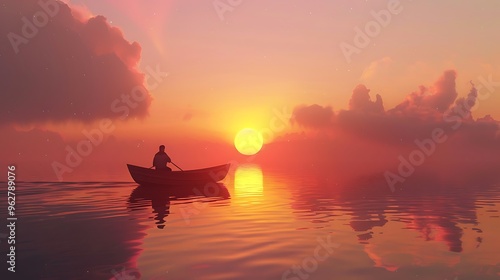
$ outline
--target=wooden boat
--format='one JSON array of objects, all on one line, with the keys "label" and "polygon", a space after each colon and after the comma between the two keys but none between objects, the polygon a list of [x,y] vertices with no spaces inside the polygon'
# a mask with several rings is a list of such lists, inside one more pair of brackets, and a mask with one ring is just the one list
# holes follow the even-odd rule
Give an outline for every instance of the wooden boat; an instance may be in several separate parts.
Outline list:
[{"label": "wooden boat", "polygon": [[175,186],[198,185],[213,182],[217,182],[225,178],[230,168],[230,164],[226,164],[202,169],[179,171],[156,170],[133,165],[127,164],[128,169],[134,181],[139,184],[145,186]]}]

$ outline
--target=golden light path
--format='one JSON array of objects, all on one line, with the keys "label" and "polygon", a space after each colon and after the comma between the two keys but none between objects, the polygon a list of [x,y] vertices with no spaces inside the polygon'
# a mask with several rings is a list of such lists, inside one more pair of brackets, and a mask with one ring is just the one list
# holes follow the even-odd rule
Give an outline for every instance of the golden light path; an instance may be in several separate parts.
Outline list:
[{"label": "golden light path", "polygon": [[261,169],[258,165],[250,164],[244,164],[246,165],[241,165],[236,169],[234,177],[234,196],[237,198],[245,198],[259,196],[263,196],[263,177]]}]

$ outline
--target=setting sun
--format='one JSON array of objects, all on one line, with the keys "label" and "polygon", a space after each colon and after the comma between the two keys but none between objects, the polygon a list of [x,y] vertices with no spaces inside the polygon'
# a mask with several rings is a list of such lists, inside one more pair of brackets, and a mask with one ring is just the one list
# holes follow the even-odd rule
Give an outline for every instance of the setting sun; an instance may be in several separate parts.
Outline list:
[{"label": "setting sun", "polygon": [[6,212],[0,236],[3,258],[5,279],[326,279],[373,280],[402,279],[500,279],[500,64],[500,35],[500,1],[425,1],[399,0],[275,1],[209,0],[205,1],[65,0],[0,0],[0,135],[4,135],[0,148],[0,192],[8,197],[0,201],[0,208]]},{"label": "setting sun", "polygon": [[253,155],[259,152],[263,145],[263,138],[260,132],[250,128],[244,128],[235,135],[234,142],[235,147],[242,155]]}]

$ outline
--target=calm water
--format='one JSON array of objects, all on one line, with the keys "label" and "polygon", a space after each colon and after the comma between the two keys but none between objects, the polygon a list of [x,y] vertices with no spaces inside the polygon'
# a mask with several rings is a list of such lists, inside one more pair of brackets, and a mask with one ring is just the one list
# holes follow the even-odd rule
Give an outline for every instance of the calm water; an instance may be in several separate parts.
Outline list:
[{"label": "calm water", "polygon": [[[393,194],[388,189],[373,191],[340,187],[321,174],[295,175],[262,171],[257,165],[245,165],[230,173],[222,185],[196,188],[180,192],[152,191],[139,187],[134,183],[23,183],[17,189],[17,246],[16,273],[1,274],[16,279],[281,279],[500,279],[500,188],[496,186],[476,188],[439,188],[423,192],[405,191]],[[2,253],[7,251],[5,239],[1,239]],[[0,206],[6,210],[4,198]]]}]

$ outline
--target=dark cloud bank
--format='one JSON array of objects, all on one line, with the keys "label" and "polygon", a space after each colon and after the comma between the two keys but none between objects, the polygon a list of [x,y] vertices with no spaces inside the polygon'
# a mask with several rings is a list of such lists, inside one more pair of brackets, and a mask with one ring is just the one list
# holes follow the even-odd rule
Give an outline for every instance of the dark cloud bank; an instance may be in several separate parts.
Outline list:
[{"label": "dark cloud bank", "polygon": [[99,16],[84,20],[77,12],[62,2],[53,0],[32,0],[14,1],[0,0],[0,83],[1,87],[0,124],[74,120],[81,121],[90,121],[105,117],[110,118],[125,117],[125,110],[120,110],[121,106],[128,106],[126,98],[133,99],[135,106],[130,106],[129,115],[136,117],[145,117],[152,98],[144,87],[144,75],[137,70],[137,65],[140,59],[141,47],[137,42],[129,43],[118,28],[110,26],[105,17]]},{"label": "dark cloud bank", "polygon": [[480,90],[471,83],[470,93],[460,98],[455,86],[456,71],[450,70],[444,72],[431,87],[420,86],[418,90],[409,94],[401,103],[391,109],[384,109],[382,97],[377,94],[374,101],[370,96],[370,90],[363,85],[358,85],[353,91],[348,110],[335,111],[332,107],[314,104],[297,106],[293,111],[291,123],[304,129],[305,133],[287,135],[275,144],[269,145],[263,152],[262,158],[272,164],[289,166],[294,164],[303,169],[329,170],[339,178],[360,178],[364,176],[390,182],[393,186],[418,180],[432,178],[436,181],[445,180],[449,182],[466,182],[465,177],[489,179],[500,170],[500,124],[489,115],[482,117],[473,117],[473,107],[487,101],[484,87]]}]

